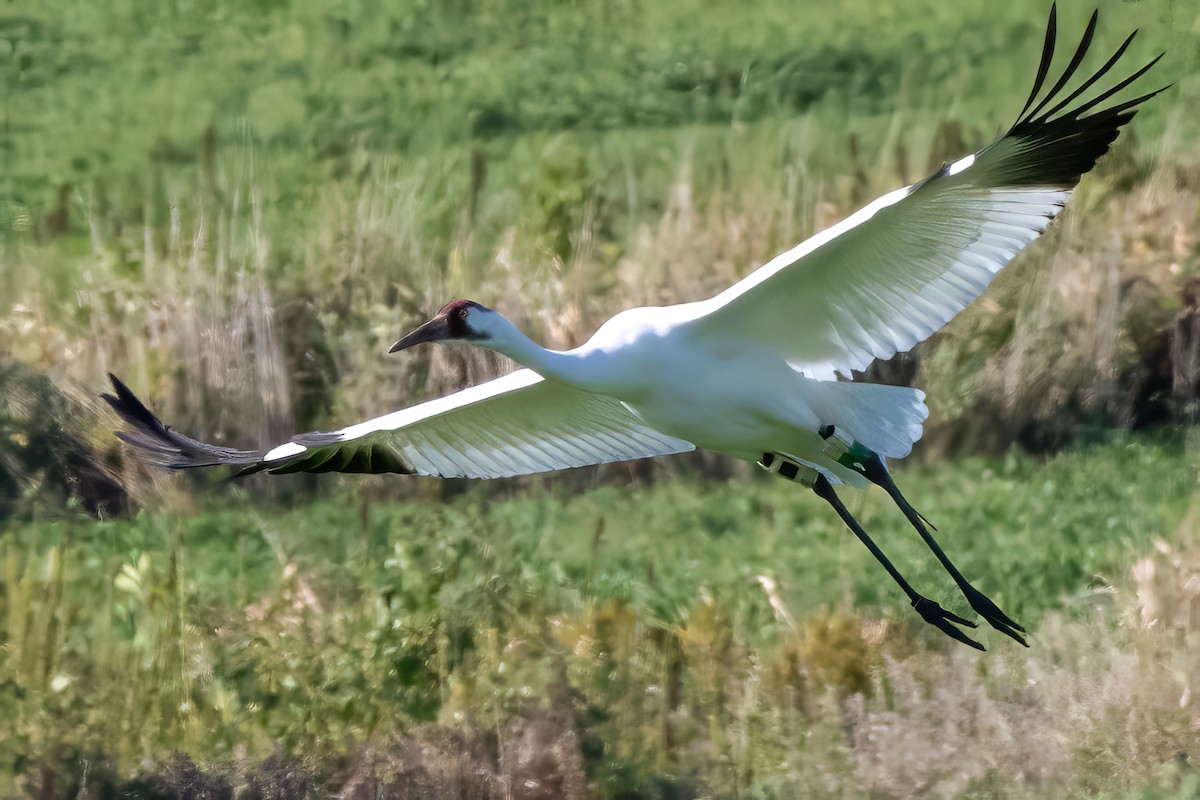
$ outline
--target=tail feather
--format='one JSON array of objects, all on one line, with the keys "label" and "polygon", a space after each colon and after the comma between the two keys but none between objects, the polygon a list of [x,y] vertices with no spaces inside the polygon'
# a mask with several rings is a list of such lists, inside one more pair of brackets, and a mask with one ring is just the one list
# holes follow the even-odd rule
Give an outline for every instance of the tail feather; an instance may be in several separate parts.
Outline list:
[{"label": "tail feather", "polygon": [[837,429],[847,433],[873,451],[886,458],[903,458],[910,453],[913,445],[922,435],[924,422],[928,416],[924,392],[915,388],[866,383],[838,381],[820,381],[808,379],[811,383],[807,396],[808,403],[824,424],[832,424]]}]

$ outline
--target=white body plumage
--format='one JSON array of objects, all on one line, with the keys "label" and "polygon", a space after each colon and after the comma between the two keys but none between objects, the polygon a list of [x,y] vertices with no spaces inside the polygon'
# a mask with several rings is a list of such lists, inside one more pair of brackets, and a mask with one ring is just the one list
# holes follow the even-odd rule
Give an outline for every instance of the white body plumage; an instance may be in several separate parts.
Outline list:
[{"label": "white body plumage", "polygon": [[1019,627],[956,571],[892,481],[882,459],[907,456],[927,416],[922,391],[839,380],[879,359],[907,350],[943,326],[986,288],[994,276],[1061,211],[1082,174],[1092,168],[1150,93],[1088,113],[1141,76],[1157,59],[1088,101],[1075,101],[1114,66],[1133,38],[1132,34],[1102,67],[1062,98],[1086,53],[1098,22],[1095,14],[1063,75],[1035,106],[1053,59],[1057,15],[1053,8],[1034,88],[1016,124],[990,146],[944,166],[919,183],[895,190],[774,259],[712,299],[674,306],[625,310],[602,325],[585,345],[565,353],[541,348],[498,313],[471,301],[457,301],[391,348],[393,352],[426,342],[465,342],[504,353],[526,369],[458,393],[332,432],[303,434],[268,450],[233,450],[199,442],[164,427],[115,377],[116,396],[105,396],[131,427],[121,435],[151,463],[173,469],[228,464],[250,472],[394,472],[446,477],[494,478],[683,452],[700,447],[752,461],[807,484],[830,503],[896,579],[925,619],[960,641],[982,647],[948,624],[971,625],[911,589],[841,505],[830,484],[879,485],[887,490],[957,582],[973,608],[995,627],[1024,644]]}]

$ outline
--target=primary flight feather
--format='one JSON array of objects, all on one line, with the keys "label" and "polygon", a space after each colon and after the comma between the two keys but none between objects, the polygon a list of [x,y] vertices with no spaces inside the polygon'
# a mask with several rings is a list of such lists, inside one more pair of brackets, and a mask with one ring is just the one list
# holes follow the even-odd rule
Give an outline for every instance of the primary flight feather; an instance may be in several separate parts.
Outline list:
[{"label": "primary flight feather", "polygon": [[151,465],[173,469],[227,465],[246,473],[328,472],[395,473],[450,477],[496,478],[683,452],[702,447],[751,461],[811,488],[829,503],[889,572],[924,619],[960,642],[984,649],[959,628],[976,626],[914,591],[842,504],[832,486],[877,484],[888,492],[958,585],[972,608],[997,629],[1024,645],[1023,629],[961,575],[934,540],[925,521],[896,488],[883,459],[907,456],[928,414],[920,390],[838,380],[926,339],[983,292],[997,272],[1042,232],[1063,207],[1079,180],[1105,152],[1140,104],[1162,89],[1110,105],[1110,99],[1145,73],[1155,60],[1082,103],[1075,102],[1112,70],[1133,39],[1132,33],[1103,66],[1064,96],[1091,44],[1099,16],[1094,13],[1073,56],[1051,89],[1040,94],[1054,59],[1057,10],[1052,6],[1042,56],[1032,91],[1015,124],[993,144],[955,161],[918,183],[893,191],[773,260],[712,299],[669,307],[632,309],[612,317],[583,346],[566,352],[542,349],[500,314],[469,300],[451,302],[426,324],[396,342],[392,353],[426,342],[464,342],[504,353],[526,368],[455,394],[335,431],[303,434],[265,450],[237,450],[198,442],[165,426],[114,376],[114,394],[104,396],[127,425],[120,435]]}]

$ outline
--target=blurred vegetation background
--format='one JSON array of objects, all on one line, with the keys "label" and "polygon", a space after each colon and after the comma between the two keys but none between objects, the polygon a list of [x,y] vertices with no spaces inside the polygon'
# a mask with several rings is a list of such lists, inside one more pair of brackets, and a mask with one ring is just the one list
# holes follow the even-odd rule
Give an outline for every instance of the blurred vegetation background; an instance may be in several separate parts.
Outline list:
[{"label": "blurred vegetation background", "polygon": [[[574,346],[619,308],[703,298],[862,204],[990,141],[1019,111],[1037,68],[1047,3],[846,2],[577,0],[66,2],[0,5],[0,719],[0,795],[125,796],[663,797],[1196,795],[1200,732],[1195,418],[1200,389],[1200,7],[1182,0],[1103,1],[1093,67],[1138,26],[1127,71],[1168,50],[1147,81],[1177,86],[1148,105],[1078,191],[1065,215],[942,334],[866,376],[926,388],[933,415],[902,482],[968,575],[1035,632],[1033,652],[960,653],[916,625],[867,554],[806,493],[705,454],[494,484],[330,477],[219,483],[219,478],[151,476],[121,453],[96,396],[110,370],[155,402],[164,420],[203,439],[247,446],[387,412],[508,370],[497,356],[439,347],[388,358],[387,345],[453,296],[497,307],[548,346]],[[866,494],[854,511],[940,603],[960,602],[890,508]],[[1092,6],[1071,2],[1059,7],[1060,60],[1082,33]]]}]

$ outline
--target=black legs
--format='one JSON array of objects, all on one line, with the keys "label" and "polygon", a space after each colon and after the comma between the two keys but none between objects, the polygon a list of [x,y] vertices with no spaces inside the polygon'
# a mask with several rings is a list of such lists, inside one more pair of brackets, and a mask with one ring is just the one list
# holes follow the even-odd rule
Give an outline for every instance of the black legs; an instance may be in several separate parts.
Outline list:
[{"label": "black legs", "polygon": [[[1007,615],[989,598],[970,584],[945,554],[928,530],[933,526],[908,503],[892,479],[882,459],[874,452],[855,440],[848,441],[829,424],[821,428],[818,434],[826,441],[825,454],[846,468],[854,470],[886,491],[953,579],[973,610],[986,620],[992,627],[1027,647],[1023,627]],[[975,624],[944,610],[935,602],[915,592],[842,504],[828,480],[813,467],[773,453],[764,453],[760,465],[765,469],[812,488],[816,494],[829,503],[845,523],[883,566],[906,594],[913,606],[925,620],[958,641],[983,650],[982,646],[951,625],[953,623],[974,628]]]},{"label": "black legs", "polygon": [[972,586],[952,563],[926,528],[927,521],[910,505],[899,491],[882,461],[877,454],[872,453],[869,458],[859,460],[862,474],[872,482],[884,489],[898,506],[955,582],[972,608],[993,627],[1028,648],[1027,642],[1020,634],[1025,632],[1024,628],[1005,614],[992,600]]},{"label": "black legs", "polygon": [[[974,611],[984,618],[991,626],[1023,645],[1028,646],[1023,636],[1025,629],[1007,615],[989,598],[971,585],[949,559],[928,530],[934,527],[908,503],[895,484],[880,456],[856,440],[850,439],[836,430],[833,425],[825,425],[817,432],[825,442],[824,448],[825,454],[843,466],[859,473],[886,491],[953,579]],[[839,514],[846,516],[843,509]]]},{"label": "black legs", "polygon": [[892,564],[856,521],[839,499],[828,480],[822,475],[818,474],[812,484],[813,491],[832,506],[844,522],[882,565],[905,593],[913,606],[924,620],[958,641],[980,650],[986,650],[981,644],[970,638],[957,628],[953,627],[952,623],[974,628],[976,625],[940,607],[938,603],[917,593]]}]

